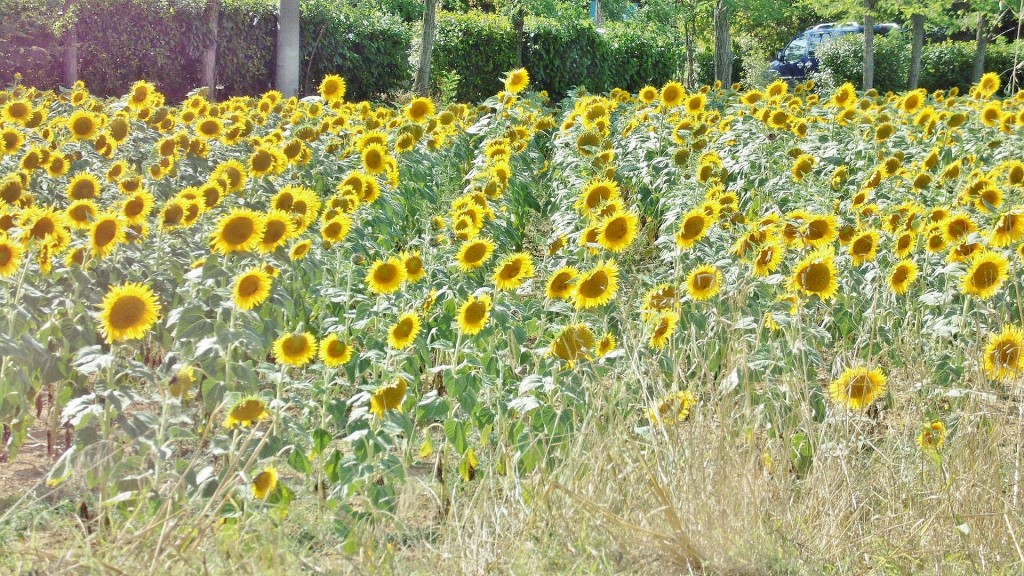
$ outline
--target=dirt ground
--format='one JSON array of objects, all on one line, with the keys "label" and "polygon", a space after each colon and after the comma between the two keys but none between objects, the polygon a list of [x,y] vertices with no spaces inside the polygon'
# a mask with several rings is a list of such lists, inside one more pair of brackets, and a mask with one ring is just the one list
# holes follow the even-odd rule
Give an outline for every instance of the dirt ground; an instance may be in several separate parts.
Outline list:
[{"label": "dirt ground", "polygon": [[29,430],[29,434],[14,460],[0,462],[0,512],[7,510],[27,492],[41,485],[45,486],[45,477],[56,459],[48,454],[46,428],[36,425]]}]

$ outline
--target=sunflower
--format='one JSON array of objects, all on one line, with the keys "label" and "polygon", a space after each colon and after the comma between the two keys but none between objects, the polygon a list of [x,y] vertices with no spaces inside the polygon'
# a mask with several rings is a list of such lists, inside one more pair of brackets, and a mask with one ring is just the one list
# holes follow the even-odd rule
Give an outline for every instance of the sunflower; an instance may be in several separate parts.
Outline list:
[{"label": "sunflower", "polygon": [[191,388],[194,384],[196,380],[194,368],[188,365],[181,365],[176,370],[168,382],[168,391],[171,396],[182,400],[186,399]]},{"label": "sunflower", "polygon": [[86,198],[81,200],[76,200],[66,209],[65,213],[68,222],[71,227],[82,230],[91,228],[92,224],[99,212],[94,201]]},{"label": "sunflower", "polygon": [[406,396],[408,384],[404,378],[399,377],[392,383],[381,387],[372,394],[370,402],[370,412],[378,418],[382,418],[386,411],[394,409],[402,412],[402,404]]},{"label": "sunflower", "polygon": [[679,228],[675,236],[676,243],[679,248],[684,251],[693,247],[707,232],[711,224],[711,220],[705,212],[700,208],[695,208],[684,215]]},{"label": "sunflower", "polygon": [[905,258],[913,252],[917,244],[917,236],[911,231],[906,231],[898,236],[895,243],[895,255],[899,258]]},{"label": "sunflower", "polygon": [[253,210],[234,208],[231,212],[221,218],[216,227],[215,231],[212,235],[213,251],[223,255],[231,253],[251,250],[258,244],[263,234],[265,225],[263,215]]},{"label": "sunflower", "polygon": [[905,294],[916,279],[918,272],[918,267],[916,263],[911,260],[907,259],[898,263],[893,269],[888,279],[888,283],[891,289],[894,294]]},{"label": "sunflower", "polygon": [[287,333],[278,338],[273,345],[273,351],[277,364],[300,367],[310,362],[316,354],[317,344],[315,337],[307,332],[302,333]]},{"label": "sunflower", "polygon": [[406,269],[403,261],[396,257],[392,257],[387,260],[376,260],[372,266],[365,279],[366,282],[371,291],[376,294],[388,294],[396,292],[401,286],[402,282],[406,281]]},{"label": "sunflower", "polygon": [[496,286],[498,290],[514,290],[518,288],[528,279],[533,277],[535,271],[532,256],[524,252],[520,252],[508,256],[499,263],[496,267],[493,276]]},{"label": "sunflower", "polygon": [[519,68],[508,73],[505,79],[504,83],[506,91],[515,94],[523,91],[528,85],[530,80],[528,72],[525,68]]},{"label": "sunflower", "polygon": [[210,175],[210,181],[217,181],[224,177],[227,183],[227,191],[232,193],[241,191],[247,180],[246,168],[240,161],[232,159],[221,163],[213,169]]},{"label": "sunflower", "polygon": [[232,406],[222,426],[229,429],[239,426],[250,426],[257,421],[265,419],[271,415],[267,408],[267,404],[261,399],[253,396],[249,396],[241,399]]},{"label": "sunflower", "polygon": [[852,263],[855,266],[872,261],[876,258],[880,236],[877,230],[872,229],[861,231],[852,238],[848,247],[848,251],[852,257]]},{"label": "sunflower", "polygon": [[677,422],[681,422],[687,419],[690,413],[692,408],[696,403],[696,398],[691,391],[679,391],[677,392],[668,394],[657,406],[648,409],[648,417],[652,424],[661,426]]},{"label": "sunflower", "polygon": [[319,86],[319,92],[324,101],[331,103],[340,102],[344,100],[347,86],[345,81],[341,76],[335,75],[326,75],[323,79]]},{"label": "sunflower", "polygon": [[99,122],[97,117],[92,113],[81,110],[76,110],[67,118],[67,125],[73,140],[89,140],[93,138],[99,129]]},{"label": "sunflower", "polygon": [[662,311],[654,319],[651,325],[652,330],[649,342],[650,347],[657,350],[664,348],[674,333],[678,320],[678,313],[674,311]]},{"label": "sunflower", "polygon": [[816,163],[816,159],[814,156],[807,154],[802,154],[797,157],[791,169],[791,174],[795,182],[802,182],[806,176],[810,173]]},{"label": "sunflower", "polygon": [[791,286],[793,290],[798,290],[807,295],[816,294],[823,300],[833,298],[838,289],[837,275],[833,257],[830,253],[819,251],[810,254],[797,264],[791,279]]},{"label": "sunflower", "polygon": [[273,252],[278,248],[282,246],[295,235],[295,226],[294,219],[290,213],[280,210],[273,209],[264,215],[264,225],[262,234],[256,248],[261,253],[268,254]]},{"label": "sunflower", "polygon": [[598,344],[596,354],[597,357],[601,357],[606,355],[616,349],[616,341],[614,335],[607,331],[602,337]]},{"label": "sunflower", "polygon": [[992,251],[984,251],[973,257],[971,263],[962,279],[961,291],[965,294],[975,295],[982,299],[988,299],[997,293],[1008,276],[1009,262],[1005,255]]},{"label": "sunflower", "polygon": [[99,317],[101,329],[108,343],[139,339],[145,336],[146,332],[156,323],[160,314],[160,306],[151,288],[141,283],[126,283],[109,289],[100,306]]},{"label": "sunflower", "polygon": [[786,246],[781,242],[769,242],[761,247],[753,261],[754,270],[753,271],[754,275],[760,277],[765,277],[776,271],[785,256]]},{"label": "sunflower", "polygon": [[23,254],[23,249],[21,244],[12,240],[5,233],[0,233],[0,279],[10,277],[18,270]]},{"label": "sunflower", "polygon": [[817,248],[821,248],[833,242],[838,236],[839,229],[837,217],[831,215],[810,215],[806,218],[802,234],[802,238],[805,245]]},{"label": "sunflower", "polygon": [[251,310],[265,301],[270,295],[272,284],[272,277],[261,267],[252,267],[242,272],[235,281],[233,292],[233,301],[238,308],[244,310]]},{"label": "sunflower", "polygon": [[376,175],[382,173],[387,169],[390,159],[386,148],[378,144],[371,144],[364,149],[361,154],[362,164],[367,173],[371,175]]},{"label": "sunflower", "polygon": [[569,266],[564,266],[553,273],[548,282],[546,288],[546,294],[548,298],[566,300],[573,297],[575,287],[574,282],[580,272],[576,268]]},{"label": "sunflower", "polygon": [[491,307],[491,300],[489,296],[484,295],[477,298],[471,295],[460,308],[458,318],[458,326],[461,333],[469,335],[474,335],[482,331],[488,321]]},{"label": "sunflower", "polygon": [[580,323],[564,327],[555,337],[549,348],[549,353],[553,356],[567,362],[571,365],[584,358],[590,357],[590,353],[596,342],[596,337],[587,325]]},{"label": "sunflower", "polygon": [[405,116],[412,122],[421,123],[425,122],[434,115],[436,110],[433,102],[430,98],[422,97],[416,97],[407,105],[404,111]]},{"label": "sunflower", "polygon": [[627,249],[636,237],[639,223],[638,216],[630,212],[619,212],[606,217],[599,225],[598,232],[598,243],[607,250],[617,253]]},{"label": "sunflower", "polygon": [[79,172],[71,178],[66,188],[67,197],[71,200],[88,199],[95,199],[99,197],[101,188],[99,180],[95,175],[87,172]]},{"label": "sunflower", "polygon": [[415,283],[425,277],[426,273],[420,250],[402,252],[399,256],[403,263],[406,275],[406,280],[410,283]]},{"label": "sunflower", "polygon": [[252,483],[252,490],[254,498],[264,500],[275,490],[278,482],[278,470],[274,467],[267,467],[253,478]]},{"label": "sunflower", "polygon": [[1001,84],[1000,76],[994,72],[989,72],[982,75],[975,89],[979,97],[987,99],[997,92]]},{"label": "sunflower", "polygon": [[1001,333],[990,335],[984,351],[984,365],[987,375],[994,380],[1008,380],[1021,372],[1024,367],[1024,331],[1014,326],[1006,326]]},{"label": "sunflower", "polygon": [[406,312],[400,316],[398,321],[389,329],[388,336],[388,343],[394,349],[401,350],[411,345],[417,337],[421,328],[421,321],[417,313],[413,312]]},{"label": "sunflower", "polygon": [[708,300],[719,292],[723,281],[723,277],[721,271],[713,265],[701,265],[691,271],[687,278],[686,285],[687,291],[691,298],[696,301],[701,301]]},{"label": "sunflower", "polygon": [[338,214],[324,222],[321,228],[321,236],[324,241],[334,243],[342,242],[347,236],[351,230],[352,226],[351,218],[345,214]]},{"label": "sunflower", "polygon": [[642,102],[649,105],[659,98],[659,92],[657,88],[646,84],[638,93],[637,98]]},{"label": "sunflower", "polygon": [[127,106],[138,111],[146,108],[154,104],[158,98],[155,86],[151,83],[143,80],[139,80],[132,85],[127,96]]},{"label": "sunflower", "polygon": [[866,408],[878,398],[885,394],[887,388],[885,375],[881,369],[871,369],[866,366],[846,369],[839,378],[831,383],[829,387],[829,395],[835,403],[845,406],[852,410],[858,410]]},{"label": "sunflower", "polygon": [[91,226],[90,233],[90,250],[95,257],[102,259],[109,255],[117,246],[126,240],[126,228],[118,213],[107,213],[98,216]]},{"label": "sunflower", "polygon": [[991,234],[990,245],[994,247],[1006,247],[1024,237],[1024,213],[1017,211],[1012,211],[1004,213],[1000,216],[994,229]]},{"label": "sunflower", "polygon": [[947,428],[941,420],[935,420],[924,426],[923,426],[916,440],[919,447],[925,451],[936,451],[940,450],[944,443],[947,436]]},{"label": "sunflower", "polygon": [[672,108],[678,106],[682,101],[685,95],[685,89],[679,82],[673,81],[669,81],[661,88],[660,98],[663,105],[667,108]]},{"label": "sunflower", "polygon": [[121,214],[129,224],[140,224],[146,221],[153,207],[154,198],[152,194],[145,190],[141,190],[132,194],[121,203]]},{"label": "sunflower", "polygon": [[293,245],[289,252],[289,258],[293,261],[297,261],[305,258],[309,251],[312,244],[311,240],[307,238],[307,239],[298,242]]},{"label": "sunflower", "polygon": [[614,300],[618,287],[619,268],[615,260],[606,262],[599,262],[593,269],[580,275],[574,294],[574,305],[577,310],[583,310],[603,306]]},{"label": "sunflower", "polygon": [[321,340],[319,350],[319,356],[326,366],[331,367],[336,367],[347,363],[351,358],[353,353],[352,346],[341,340],[338,335],[332,333]]}]

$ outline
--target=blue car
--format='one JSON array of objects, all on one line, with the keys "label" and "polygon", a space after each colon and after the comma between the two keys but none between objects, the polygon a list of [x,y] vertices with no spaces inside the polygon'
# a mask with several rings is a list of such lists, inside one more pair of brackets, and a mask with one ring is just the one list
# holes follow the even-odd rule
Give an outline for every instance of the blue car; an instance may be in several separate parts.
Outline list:
[{"label": "blue car", "polygon": [[[812,27],[793,38],[770,65],[769,72],[774,76],[794,83],[803,81],[812,73],[817,71],[819,63],[816,57],[816,50],[821,43],[833,38],[850,34],[862,34],[864,30],[863,25],[856,23],[826,23]],[[900,28],[897,24],[876,24],[874,28],[875,34],[884,35]]]}]

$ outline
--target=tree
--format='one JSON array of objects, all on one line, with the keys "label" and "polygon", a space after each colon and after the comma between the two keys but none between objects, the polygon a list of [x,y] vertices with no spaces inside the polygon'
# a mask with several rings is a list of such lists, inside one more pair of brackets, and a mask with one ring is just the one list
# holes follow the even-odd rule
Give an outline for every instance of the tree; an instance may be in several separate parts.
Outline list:
[{"label": "tree", "polygon": [[78,58],[77,13],[77,7],[74,6],[74,0],[65,0],[63,14],[63,18],[67,24],[64,33],[63,53],[62,80],[66,86],[70,87],[78,81]]},{"label": "tree", "polygon": [[864,45],[863,76],[863,85],[862,89],[866,91],[872,89],[874,84],[874,29],[875,21],[874,16],[875,0],[864,0]]},{"label": "tree", "polygon": [[972,19],[975,23],[975,32],[976,44],[973,62],[971,79],[974,84],[979,81],[984,72],[985,58],[989,38],[990,26],[993,21],[998,22],[1003,8],[1002,2],[998,0],[972,0],[969,5],[968,9],[974,12]]},{"label": "tree", "polygon": [[730,21],[732,10],[727,0],[717,0],[714,9],[714,69],[715,79],[719,81],[726,87],[732,83],[732,63],[733,57],[731,44]]},{"label": "tree", "polygon": [[278,28],[277,36],[276,87],[285,97],[295,96],[298,92],[301,56],[300,49],[300,9],[299,0],[279,0]]},{"label": "tree", "polygon": [[207,88],[207,97],[212,101],[216,101],[216,57],[218,37],[219,17],[221,0],[209,0],[206,7],[206,14],[208,30],[208,36],[201,63],[201,81]]},{"label": "tree", "polygon": [[430,69],[433,43],[436,35],[436,14],[437,0],[426,0],[423,17],[421,50],[419,64],[414,85],[414,92],[421,96],[428,96],[430,89]]}]

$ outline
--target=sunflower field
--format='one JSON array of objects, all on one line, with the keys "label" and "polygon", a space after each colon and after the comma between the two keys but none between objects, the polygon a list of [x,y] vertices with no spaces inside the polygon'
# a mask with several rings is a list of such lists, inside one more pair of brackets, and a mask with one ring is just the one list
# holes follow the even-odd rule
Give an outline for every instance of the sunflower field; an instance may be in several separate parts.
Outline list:
[{"label": "sunflower field", "polygon": [[[572,464],[576,437],[598,409],[617,415],[640,445],[677,444],[681,435],[731,425],[730,442],[749,450],[756,473],[797,483],[827,469],[828,458],[866,458],[895,437],[927,481],[953,486],[946,457],[970,431],[1003,422],[989,440],[998,472],[986,486],[1007,503],[990,530],[1005,543],[1024,533],[1017,492],[1020,483],[1024,302],[1024,92],[1000,97],[998,76],[988,74],[968,92],[859,93],[849,84],[830,94],[779,82],[757,91],[717,86],[689,92],[677,83],[598,95],[579,92],[556,105],[529,88],[529,73],[509,71],[503,91],[479,104],[440,107],[423,97],[395,107],[345,100],[345,79],[328,75],[314,98],[286,99],[276,92],[213,103],[196,93],[174,106],[144,80],[119,99],[97,99],[82,84],[58,94],[17,86],[0,93],[0,420],[3,426],[2,458],[14,462],[32,430],[43,430],[54,464],[45,487],[75,493],[104,519],[95,530],[144,530],[143,518],[161,517],[158,547],[187,554],[213,535],[242,530],[253,516],[285,517],[304,502],[316,502],[341,540],[360,522],[391,523],[407,484],[419,478],[439,486],[437,508],[447,512],[472,483],[509,477],[520,501],[530,501],[528,482]],[[953,509],[950,533],[962,535],[973,520]],[[742,407],[742,422],[727,422],[724,405]],[[686,561],[704,557],[693,544]]]}]

